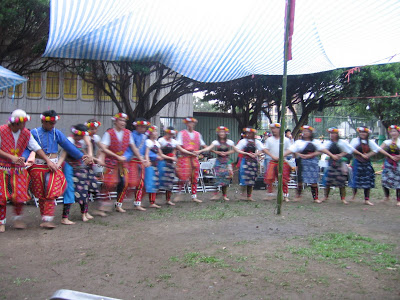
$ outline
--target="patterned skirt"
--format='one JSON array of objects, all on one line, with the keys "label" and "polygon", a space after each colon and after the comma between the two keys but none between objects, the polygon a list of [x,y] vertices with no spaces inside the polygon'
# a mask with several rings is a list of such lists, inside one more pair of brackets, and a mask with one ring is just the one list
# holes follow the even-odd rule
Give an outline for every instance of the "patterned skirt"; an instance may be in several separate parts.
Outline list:
[{"label": "patterned skirt", "polygon": [[318,159],[319,158],[316,157],[309,159],[301,159],[301,173],[302,183],[312,184],[314,183],[318,183],[319,181],[319,170]]},{"label": "patterned skirt", "polygon": [[227,186],[231,183],[231,179],[233,174],[229,167],[228,160],[224,159],[225,160],[217,159],[214,167],[216,175],[216,180],[215,182],[216,186]]},{"label": "patterned skirt", "polygon": [[159,177],[158,166],[158,162],[152,162],[153,165],[146,168],[145,171],[144,185],[147,193],[157,193],[159,188]]},{"label": "patterned skirt", "polygon": [[371,162],[361,162],[354,158],[353,163],[353,176],[351,186],[353,188],[358,188],[367,189],[374,188],[375,186],[375,173],[373,168]]},{"label": "patterned skirt", "polygon": [[382,172],[382,186],[391,189],[400,189],[400,165],[397,164],[399,163],[391,163],[386,159],[384,163],[384,168]]},{"label": "patterned skirt", "polygon": [[324,174],[324,178],[323,181],[325,186],[338,187],[344,187],[346,183],[348,173],[345,171],[347,167],[343,162],[339,161],[330,160],[329,165]]},{"label": "patterned skirt", "polygon": [[98,182],[95,176],[95,173],[93,169],[93,166],[89,166],[87,167],[88,173],[88,183],[89,187],[88,188],[88,192],[95,195],[100,192],[99,191]]},{"label": "patterned skirt", "polygon": [[41,199],[49,200],[53,200],[57,198],[63,194],[67,186],[64,174],[60,169],[55,172],[51,172],[47,165],[34,164],[33,166],[28,169],[29,173],[31,177],[31,190],[35,197]]},{"label": "patterned skirt", "polygon": [[257,175],[257,161],[258,160],[247,157],[243,157],[241,161],[240,170],[239,168],[240,176],[240,185],[249,186],[254,186]]},{"label": "patterned skirt", "polygon": [[[29,177],[28,172],[25,168],[16,167],[9,165],[8,170],[0,168],[0,205],[6,205],[7,200],[10,200],[16,203],[21,203],[26,201],[30,199],[28,192]],[[7,163],[3,163],[3,167],[7,167]]]},{"label": "patterned skirt", "polygon": [[159,161],[158,167],[159,173],[160,185],[160,189],[168,191],[172,191],[175,177],[175,166],[172,162],[168,162],[165,160],[161,160],[163,161]]}]

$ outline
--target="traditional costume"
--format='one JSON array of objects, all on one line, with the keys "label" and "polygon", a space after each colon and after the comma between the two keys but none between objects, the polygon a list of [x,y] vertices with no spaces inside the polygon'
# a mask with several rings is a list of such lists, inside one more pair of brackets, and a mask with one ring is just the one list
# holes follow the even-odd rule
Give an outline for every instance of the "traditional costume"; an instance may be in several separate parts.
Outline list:
[{"label": "traditional costume", "polygon": [[[160,188],[161,190],[165,190],[166,194],[166,199],[167,203],[171,201],[171,197],[175,178],[175,166],[174,162],[170,160],[165,159],[158,162],[159,166],[159,170]],[[177,144],[176,140],[172,138],[168,140],[161,136],[158,140],[163,154],[170,157],[174,157],[174,152],[176,148]],[[167,129],[164,131],[172,135],[176,134],[175,130]]]},{"label": "traditional costume", "polygon": [[[355,154],[354,157],[352,166],[353,172],[353,176],[351,186],[353,188],[353,192],[354,196],[357,192],[357,189],[360,188],[364,189],[364,195],[365,201],[369,201],[370,189],[375,187],[375,173],[371,163],[370,159],[366,159],[360,156]],[[373,141],[368,139],[362,139],[358,137],[353,139],[350,143],[351,146],[356,149],[362,154],[366,154],[372,151],[376,153],[380,151],[381,148]],[[359,132],[365,132],[369,133],[371,131],[365,127],[360,127],[356,129]]]},{"label": "traditional costume", "polygon": [[[306,159],[298,158],[296,159],[297,169],[298,184],[297,191],[298,198],[302,192],[304,183],[311,185],[311,190],[312,196],[314,201],[320,203],[318,199],[318,184],[320,176],[318,161],[318,157],[315,157]],[[312,141],[301,140],[297,140],[287,149],[293,153],[308,154],[316,152],[322,150],[322,146],[321,142],[315,139],[310,140]],[[306,129],[312,132],[315,130],[310,126],[306,125],[302,127],[302,130]]]},{"label": "traditional costume", "polygon": [[150,205],[155,204],[156,197],[159,187],[159,171],[158,162],[159,164],[158,156],[158,152],[160,148],[160,143],[157,141],[155,141],[148,139],[146,141],[146,146],[149,150],[150,166],[146,168],[145,173],[145,178],[144,182],[146,191],[149,195],[149,199]]},{"label": "traditional costume", "polygon": [[[128,162],[119,162],[116,157],[106,154],[105,159],[104,184],[104,189],[108,193],[116,189],[117,194],[116,207],[121,208],[124,199],[129,187],[133,186],[132,182],[128,178],[132,176],[138,176],[135,170],[131,169]],[[105,132],[101,141],[109,150],[119,156],[123,156],[124,154],[134,142],[131,133],[128,129],[123,129],[119,131],[113,128],[111,128]],[[119,113],[112,118],[114,121],[118,118],[127,118],[127,115],[123,113]]]},{"label": "traditional costume", "polygon": [[[257,158],[253,158],[249,156],[245,156],[241,159],[239,171],[240,176],[240,180],[239,184],[242,186],[247,186],[247,198],[251,198],[253,186],[255,185],[257,174]],[[241,140],[236,146],[238,149],[248,153],[256,153],[257,150],[261,151],[265,148],[259,140],[245,138]],[[256,130],[252,128],[245,128],[243,132],[250,132],[255,134]]]},{"label": "traditional costume", "polygon": [[[93,199],[97,197],[96,196],[99,192],[98,180],[97,179],[95,175],[94,165],[89,165],[88,167],[87,165],[88,172],[89,188],[88,190],[89,194],[92,194]],[[90,140],[92,145],[93,153],[93,157],[96,157],[97,150],[97,146],[101,141],[101,139],[99,135],[93,134],[95,135],[90,135]],[[93,121],[95,122],[89,122],[85,123],[88,129],[93,128],[97,128],[101,126],[101,122],[97,121]],[[86,144],[84,140],[81,140],[80,142],[85,149]]]},{"label": "traditional costume", "polygon": [[[382,185],[386,198],[389,198],[390,194],[390,189],[396,189],[396,194],[397,202],[400,203],[400,168],[399,163],[389,158],[385,158],[383,171],[382,172]],[[390,155],[395,156],[400,155],[400,138],[397,138],[396,142],[391,139],[386,140],[382,143],[386,146],[386,150]],[[388,130],[395,129],[400,132],[400,127],[395,125],[390,125]]]},{"label": "traditional costume", "polygon": [[[141,206],[143,195],[144,184],[145,176],[145,169],[142,164],[139,158],[135,156],[129,147],[124,156],[129,160],[129,166],[132,171],[129,176],[129,180],[132,187],[135,187],[135,197],[134,206]],[[145,156],[147,135],[144,133],[140,133],[136,130],[133,130],[131,135],[135,144],[138,149],[141,156],[143,157]],[[138,120],[132,123],[135,126],[145,126],[147,127],[151,125],[149,121],[143,120]]]},{"label": "traditional costume", "polygon": [[[51,222],[54,218],[54,200],[56,199],[64,193],[66,186],[66,182],[64,174],[60,169],[55,172],[51,172],[45,161],[41,159],[36,159],[34,165],[28,169],[31,177],[31,190],[35,197],[39,199],[39,205],[43,222]],[[75,159],[81,159],[83,155],[67,138],[62,132],[54,128],[48,131],[41,127],[32,130],[31,132],[33,136],[42,148],[46,155],[54,154],[58,154],[58,145],[62,147],[69,155]],[[59,118],[59,116],[49,116],[45,113],[40,116],[42,121],[51,121],[56,122]],[[58,158],[51,158],[50,160],[55,163],[58,163]]]},{"label": "traditional costume", "polygon": [[[268,192],[271,194],[273,190],[273,184],[278,178],[278,161],[270,160],[266,169],[264,176],[264,181],[267,186]],[[289,197],[288,184],[290,177],[291,168],[286,159],[283,163],[282,183],[283,183],[282,189],[283,191],[283,196],[286,200]],[[265,142],[264,146],[274,157],[279,157],[280,143],[280,138],[276,138],[273,136],[267,138]],[[288,138],[284,137],[284,153],[288,149],[291,144]],[[269,124],[271,128],[280,128],[281,125],[278,123]]]},{"label": "traditional costume", "polygon": [[[6,205],[7,201],[13,202],[15,215],[14,219],[17,220],[22,217],[22,212],[23,204],[30,199],[28,192],[29,176],[24,164],[16,164],[10,159],[4,157],[0,157],[0,225],[4,225],[6,222]],[[41,149],[41,148],[32,136],[29,130],[25,128],[16,132],[13,132],[8,124],[0,126],[0,150],[13,156],[21,157],[26,148],[35,152]],[[9,124],[29,121],[30,117],[22,110],[17,110],[13,112],[12,116],[9,120]]]},{"label": "traditional costume", "polygon": [[[179,190],[181,191],[185,182],[190,181],[191,183],[191,189],[192,199],[197,199],[197,182],[199,174],[200,166],[198,159],[196,156],[189,155],[184,153],[180,153],[178,159],[176,170],[177,177],[179,178]],[[200,133],[194,130],[191,133],[187,130],[183,130],[178,133],[177,138],[178,145],[179,145],[184,149],[190,152],[198,151],[201,147],[206,145]],[[183,120],[185,124],[189,122],[197,122],[197,120],[193,118],[187,118]]]}]

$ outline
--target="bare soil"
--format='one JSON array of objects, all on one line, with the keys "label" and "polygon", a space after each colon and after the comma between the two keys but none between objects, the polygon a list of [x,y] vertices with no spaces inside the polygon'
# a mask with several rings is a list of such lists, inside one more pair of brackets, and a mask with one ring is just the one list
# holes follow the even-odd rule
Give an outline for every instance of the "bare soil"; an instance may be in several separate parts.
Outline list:
[{"label": "bare soil", "polygon": [[[160,210],[152,209],[142,212],[131,210],[131,202],[126,200],[124,207],[130,209],[124,214],[114,212],[106,218],[98,217],[87,223],[80,222],[80,214],[77,203],[72,207],[71,218],[78,224],[70,226],[60,225],[54,230],[41,229],[39,210],[33,206],[25,206],[25,219],[29,225],[27,230],[17,230],[11,227],[12,206],[8,207],[8,222],[6,232],[0,235],[0,299],[49,299],[57,289],[67,289],[124,299],[364,299],[400,299],[400,265],[378,269],[365,263],[351,260],[331,260],[307,258],[291,253],[289,247],[309,247],[309,237],[322,235],[326,233],[344,233],[351,232],[384,243],[395,245],[391,252],[395,257],[400,258],[400,207],[395,207],[394,199],[390,204],[382,204],[375,199],[376,206],[365,206],[360,198],[346,206],[340,203],[337,191],[333,192],[328,202],[319,205],[311,202],[310,190],[305,191],[303,201],[284,203],[282,216],[275,215],[275,202],[262,200],[265,196],[265,191],[255,191],[256,202],[241,202],[232,186],[229,202],[210,201],[212,193],[198,194],[205,203],[199,204],[191,202],[188,197],[174,207],[166,207],[161,195],[156,202],[164,206]],[[60,222],[62,206],[58,205],[56,211],[56,223]],[[96,204],[90,203],[91,210]]]}]

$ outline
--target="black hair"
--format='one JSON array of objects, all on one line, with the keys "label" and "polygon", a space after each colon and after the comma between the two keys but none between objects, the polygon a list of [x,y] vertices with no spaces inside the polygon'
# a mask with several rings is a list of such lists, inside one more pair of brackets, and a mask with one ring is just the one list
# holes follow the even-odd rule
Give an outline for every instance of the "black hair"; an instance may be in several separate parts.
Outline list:
[{"label": "black hair", "polygon": [[56,111],[52,110],[49,110],[42,113],[42,115],[46,117],[48,116],[51,117],[56,117],[57,115]]},{"label": "black hair", "polygon": [[[313,141],[314,139],[314,132],[310,130],[311,134],[310,137],[310,141]],[[302,135],[302,140],[304,140],[304,135]],[[308,128],[307,130],[309,130]]]},{"label": "black hair", "polygon": [[288,132],[293,132],[289,129],[286,129],[284,133],[286,134]]},{"label": "black hair", "polygon": [[88,120],[87,119],[87,123],[94,123],[99,121],[93,118],[92,118]]},{"label": "black hair", "polygon": [[136,123],[138,121],[149,121],[144,118],[137,118],[135,119]]},{"label": "black hair", "polygon": [[88,130],[87,126],[86,126],[83,124],[78,124],[74,126],[73,127],[77,130],[82,131],[86,131]]},{"label": "black hair", "polygon": [[170,130],[174,130],[176,129],[172,126],[168,126],[170,127],[168,127],[166,128]]}]

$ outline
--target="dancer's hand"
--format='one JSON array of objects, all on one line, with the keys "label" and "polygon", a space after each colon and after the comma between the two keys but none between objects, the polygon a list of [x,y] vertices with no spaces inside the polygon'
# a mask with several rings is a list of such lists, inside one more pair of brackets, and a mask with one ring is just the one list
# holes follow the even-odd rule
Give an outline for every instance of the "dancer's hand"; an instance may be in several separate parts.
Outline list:
[{"label": "dancer's hand", "polygon": [[54,162],[50,161],[47,163],[47,164],[51,172],[56,172],[60,167],[61,166],[57,166]]},{"label": "dancer's hand", "polygon": [[117,160],[120,162],[125,162],[127,160],[125,156],[117,156]]},{"label": "dancer's hand", "polygon": [[275,161],[279,161],[279,157],[273,156],[271,156],[271,159]]}]

